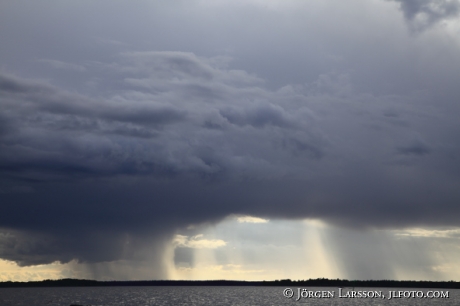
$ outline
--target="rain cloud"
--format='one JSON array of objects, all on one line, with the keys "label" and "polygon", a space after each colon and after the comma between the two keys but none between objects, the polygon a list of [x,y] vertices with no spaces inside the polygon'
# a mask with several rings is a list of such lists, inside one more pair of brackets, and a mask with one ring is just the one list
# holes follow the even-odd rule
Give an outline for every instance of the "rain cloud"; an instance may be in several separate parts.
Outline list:
[{"label": "rain cloud", "polygon": [[[137,8],[126,14],[123,0],[113,6],[114,16],[139,16],[131,26],[121,30],[118,19],[108,16],[106,22],[120,31],[107,30],[98,20],[105,8],[101,3],[74,4],[76,14],[88,16],[88,25],[94,26],[94,35],[89,37],[74,18],[48,36],[49,20],[71,15],[66,4],[46,12],[37,8],[37,15],[51,18],[27,18],[17,4],[8,9],[20,12],[29,28],[1,13],[0,17],[18,37],[1,34],[4,65],[0,72],[0,257],[25,266],[77,260],[98,276],[98,262],[110,270],[112,261],[143,262],[152,265],[152,278],[168,278],[166,257],[171,257],[171,243],[181,229],[202,224],[216,224],[230,215],[251,216],[251,220],[318,219],[335,226],[356,230],[459,226],[460,179],[458,106],[459,50],[454,40],[446,40],[442,28],[414,36],[406,33],[406,24],[392,2],[375,1],[367,7],[367,14],[361,13],[362,1],[354,0],[344,15],[337,16],[336,0],[322,7],[317,0],[307,4],[271,1],[267,8],[257,2],[212,4],[201,1],[141,4],[146,11],[171,17],[146,16]],[[458,17],[458,1],[398,1],[405,19],[423,27]],[[191,245],[224,245],[222,241],[183,237],[181,255],[186,258]],[[20,38],[22,32],[43,39],[36,42]],[[56,47],[59,38],[65,37],[59,50],[44,42],[51,40]],[[259,27],[250,27],[253,16],[259,16]],[[85,4],[94,9],[94,16],[85,10]],[[170,31],[168,35],[158,29],[160,24]],[[280,31],[270,26],[275,17]],[[384,8],[388,16],[377,18]],[[204,14],[203,6],[214,14]],[[322,14],[328,19],[313,18]],[[382,40],[374,39],[377,32]]]}]

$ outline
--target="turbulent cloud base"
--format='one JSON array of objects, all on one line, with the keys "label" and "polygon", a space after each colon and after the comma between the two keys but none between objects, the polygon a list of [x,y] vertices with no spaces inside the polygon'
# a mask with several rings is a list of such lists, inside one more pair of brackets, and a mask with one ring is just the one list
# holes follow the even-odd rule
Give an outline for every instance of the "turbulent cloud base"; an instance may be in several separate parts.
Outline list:
[{"label": "turbulent cloud base", "polygon": [[[1,32],[3,65],[0,71],[0,184],[0,257],[24,266],[62,262],[83,264],[91,276],[131,278],[123,267],[118,275],[114,262],[138,267],[151,265],[151,278],[168,278],[175,246],[179,258],[190,257],[190,246],[227,246],[223,239],[208,240],[195,235],[181,235],[184,228],[216,224],[230,215],[244,216],[239,223],[262,223],[274,219],[314,219],[351,230],[458,227],[460,169],[458,131],[460,65],[458,31],[458,1],[351,1],[351,5],[332,1],[272,1],[266,6],[258,2],[152,1],[133,8],[123,1],[113,4],[113,16],[136,20],[121,30],[119,19],[104,14],[106,2],[64,4],[45,10],[38,8],[32,18],[17,3],[1,10],[0,18],[9,30]],[[18,13],[23,19],[11,19],[5,11]],[[72,15],[87,16],[85,26]],[[51,26],[63,17],[62,29]],[[344,246],[329,252],[346,252]],[[91,36],[85,29],[92,26]],[[333,241],[334,231],[327,235]]]}]

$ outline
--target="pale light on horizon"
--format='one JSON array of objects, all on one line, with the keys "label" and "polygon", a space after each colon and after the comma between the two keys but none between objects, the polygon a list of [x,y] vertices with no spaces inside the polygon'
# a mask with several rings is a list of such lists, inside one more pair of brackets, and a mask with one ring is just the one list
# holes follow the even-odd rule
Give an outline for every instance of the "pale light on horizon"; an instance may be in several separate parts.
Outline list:
[{"label": "pale light on horizon", "polygon": [[[374,261],[363,260],[371,256],[377,256],[378,260],[390,265],[393,269],[392,280],[459,280],[460,270],[460,260],[456,257],[459,251],[458,242],[460,229],[413,228],[397,230],[374,230],[356,235],[355,230],[335,228],[319,220],[300,220],[296,221],[274,220],[267,222],[241,222],[236,218],[229,218],[211,227],[199,228],[200,234],[188,235],[177,234],[171,242],[164,256],[164,264],[168,266],[169,279],[180,280],[217,280],[221,279],[238,280],[265,280],[288,279],[296,280],[321,278],[360,279],[379,279],[380,269],[387,269],[387,265],[375,266]],[[124,279],[129,280],[149,280],[149,261],[140,264],[133,270],[131,262],[117,261],[88,265],[74,261],[65,264],[57,262],[45,265],[19,267],[16,263],[0,259],[0,281],[37,281],[46,279],[79,278],[93,279],[91,270],[97,269],[106,273],[100,280]],[[353,246],[356,238],[368,245],[369,250],[379,246],[374,253],[356,253]],[[361,278],[358,274],[348,274],[347,269],[355,267],[357,260],[360,265],[360,270],[373,272]],[[174,258],[178,249],[188,250],[189,258],[185,257],[183,262],[175,262]],[[110,271],[123,271],[119,274],[110,274]]]}]

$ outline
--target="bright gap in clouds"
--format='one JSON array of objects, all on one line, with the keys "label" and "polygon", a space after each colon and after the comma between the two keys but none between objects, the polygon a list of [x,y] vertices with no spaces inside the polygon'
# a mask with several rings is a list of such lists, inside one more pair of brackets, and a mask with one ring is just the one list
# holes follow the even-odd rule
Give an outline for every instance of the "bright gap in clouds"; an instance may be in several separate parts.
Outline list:
[{"label": "bright gap in clouds", "polygon": [[[318,220],[271,220],[250,216],[232,216],[213,226],[190,227],[174,237],[165,255],[164,262],[168,267],[169,278],[177,280],[201,280],[218,279],[241,280],[272,280],[289,278],[295,280],[320,278],[422,280],[460,280],[460,260],[458,259],[460,234],[460,228],[442,228],[434,229],[412,228],[400,230],[372,230],[364,231],[332,227]],[[66,278],[93,278],[101,280],[112,280],[114,271],[128,280],[149,279],[153,271],[149,262],[131,262],[122,260],[95,264],[87,264],[74,261],[64,264],[57,262],[46,265],[20,267],[12,262],[0,260],[0,281],[24,281]]]},{"label": "bright gap in clouds", "polygon": [[179,235],[175,239],[190,241],[194,243],[180,243],[175,245],[175,268],[171,275],[172,279],[223,279],[246,280],[301,279],[318,278],[376,279],[457,280],[460,270],[460,261],[455,257],[459,250],[458,243],[460,238],[459,229],[435,229],[373,230],[364,231],[349,229],[337,228],[316,220],[300,220],[296,221],[274,220],[263,222],[241,222],[241,218],[257,220],[261,218],[247,216],[229,218],[214,226],[190,230],[190,234],[201,233],[190,237]]},{"label": "bright gap in clouds", "polygon": [[62,265],[57,263],[27,267],[20,267],[15,263],[10,261],[4,260],[0,260],[0,281],[38,281],[46,279],[56,279],[63,278],[64,274],[63,271],[66,265]]}]

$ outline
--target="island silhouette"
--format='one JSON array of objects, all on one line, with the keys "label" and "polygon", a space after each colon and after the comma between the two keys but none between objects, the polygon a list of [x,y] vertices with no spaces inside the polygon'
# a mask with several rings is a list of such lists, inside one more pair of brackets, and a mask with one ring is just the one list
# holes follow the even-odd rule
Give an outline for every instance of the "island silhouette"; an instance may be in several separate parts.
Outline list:
[{"label": "island silhouette", "polygon": [[321,278],[304,280],[294,280],[286,279],[266,281],[217,280],[144,280],[122,281],[103,281],[65,278],[65,279],[21,282],[11,281],[0,282],[0,288],[21,287],[99,287],[122,286],[286,286],[319,287],[370,287],[425,288],[433,288],[460,289],[460,282],[454,281],[424,281],[404,280],[400,281],[396,280],[354,280]]}]

